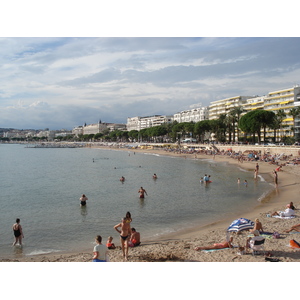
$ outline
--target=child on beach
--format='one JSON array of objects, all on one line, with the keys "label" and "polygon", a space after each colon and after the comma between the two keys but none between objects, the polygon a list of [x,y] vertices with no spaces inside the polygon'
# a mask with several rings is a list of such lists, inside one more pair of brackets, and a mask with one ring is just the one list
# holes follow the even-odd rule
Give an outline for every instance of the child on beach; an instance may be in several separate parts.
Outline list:
[{"label": "child on beach", "polygon": [[113,237],[109,236],[107,241],[106,245],[108,249],[115,249],[116,248],[114,243],[112,243]]}]

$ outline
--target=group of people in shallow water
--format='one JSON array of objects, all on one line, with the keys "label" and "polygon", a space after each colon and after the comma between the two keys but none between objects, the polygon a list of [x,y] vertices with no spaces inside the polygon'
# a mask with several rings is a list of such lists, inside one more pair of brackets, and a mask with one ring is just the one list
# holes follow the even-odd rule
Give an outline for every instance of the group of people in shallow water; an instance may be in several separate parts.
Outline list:
[{"label": "group of people in shallow water", "polygon": [[[130,212],[127,212],[125,217],[121,221],[120,223],[114,226],[114,228],[120,235],[120,239],[122,251],[123,256],[125,260],[128,260],[128,255],[129,247],[134,247],[139,246],[141,242],[140,239],[140,234],[135,228],[131,228],[131,224],[132,220]],[[96,244],[93,250],[93,262],[104,262],[108,261],[108,249],[115,249],[116,247],[113,242],[113,237],[109,236],[105,247],[102,243],[102,237],[98,234],[95,239]]]}]

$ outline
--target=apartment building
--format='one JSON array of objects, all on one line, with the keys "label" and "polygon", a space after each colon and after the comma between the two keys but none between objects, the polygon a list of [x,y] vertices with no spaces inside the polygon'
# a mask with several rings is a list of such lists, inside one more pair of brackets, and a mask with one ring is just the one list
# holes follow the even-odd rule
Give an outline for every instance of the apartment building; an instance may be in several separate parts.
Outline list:
[{"label": "apartment building", "polygon": [[172,123],[173,121],[173,116],[172,116],[153,115],[155,116],[139,117],[131,117],[133,118],[128,117],[127,120],[127,131],[135,130],[139,131],[143,129],[162,125],[166,123]]},{"label": "apartment building", "polygon": [[264,106],[265,96],[255,96],[257,97],[247,99],[245,103],[240,106],[243,108],[244,112],[243,114],[247,113],[253,110],[260,109],[264,109]]},{"label": "apartment building", "polygon": [[209,116],[209,120],[213,120],[219,118],[221,114],[225,114],[227,115],[233,108],[241,106],[246,103],[246,99],[253,98],[253,96],[234,96],[236,97],[232,97],[224,99],[211,102],[209,106],[209,113],[208,111]]},{"label": "apartment building", "polygon": [[208,118],[208,108],[206,107],[199,107],[201,108],[197,108],[189,110],[182,111],[175,114],[174,115],[173,120],[179,122],[177,123],[188,122],[192,122],[196,123],[200,121],[207,120]]},{"label": "apartment building", "polygon": [[[284,136],[289,137],[293,137],[293,132],[292,128],[294,127],[294,122],[293,116],[289,115],[291,109],[295,107],[296,105],[300,105],[299,101],[300,101],[300,86],[296,86],[291,88],[271,92],[265,97],[264,106],[264,110],[272,111],[277,114],[278,110],[283,110],[287,117],[282,121],[282,126],[278,133],[279,137],[283,137]],[[295,126],[296,129],[298,134],[299,130],[299,118],[295,120],[297,127]],[[269,129],[266,135],[272,135]]]}]

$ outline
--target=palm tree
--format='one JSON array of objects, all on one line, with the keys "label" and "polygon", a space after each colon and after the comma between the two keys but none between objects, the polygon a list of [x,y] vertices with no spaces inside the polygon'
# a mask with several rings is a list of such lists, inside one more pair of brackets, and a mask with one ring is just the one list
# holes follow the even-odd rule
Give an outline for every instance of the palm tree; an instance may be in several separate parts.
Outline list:
[{"label": "palm tree", "polygon": [[280,111],[279,109],[276,115],[276,117],[280,125],[280,132],[282,127],[282,122],[284,119],[285,117],[286,119],[286,112],[285,114],[284,110],[280,109]]},{"label": "palm tree", "polygon": [[[230,115],[232,116],[233,123],[233,141],[235,141],[235,125],[238,124],[242,114],[245,111],[242,106],[237,106],[232,109],[229,114]],[[239,142],[239,128],[240,127],[236,126],[237,132],[237,139]]]},{"label": "palm tree", "polygon": [[293,118],[293,122],[294,124],[292,129],[293,131],[293,135],[295,138],[295,119],[300,116],[300,106],[296,106],[298,107],[291,108],[289,112],[289,116],[290,114]]}]

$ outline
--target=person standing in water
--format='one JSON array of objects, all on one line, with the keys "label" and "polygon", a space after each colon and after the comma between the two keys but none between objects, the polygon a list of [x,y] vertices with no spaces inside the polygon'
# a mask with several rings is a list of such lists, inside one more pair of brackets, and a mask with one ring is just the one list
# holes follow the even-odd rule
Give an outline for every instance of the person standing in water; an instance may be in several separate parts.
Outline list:
[{"label": "person standing in water", "polygon": [[12,226],[15,238],[15,240],[13,244],[14,247],[19,241],[19,245],[22,246],[22,238],[24,238],[24,236],[21,225],[20,224],[20,220],[18,217],[16,220],[16,223]]},{"label": "person standing in water", "polygon": [[83,194],[80,199],[80,204],[81,206],[85,206],[86,205],[86,201],[89,199],[84,195],[86,194]]},{"label": "person standing in water", "polygon": [[140,194],[140,198],[145,198],[145,193],[147,196],[147,194],[146,190],[142,187],[141,187],[138,192]]}]

